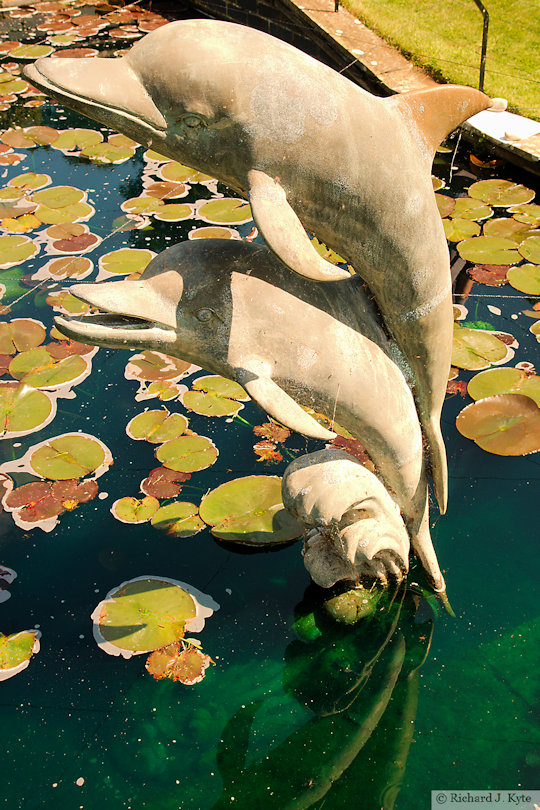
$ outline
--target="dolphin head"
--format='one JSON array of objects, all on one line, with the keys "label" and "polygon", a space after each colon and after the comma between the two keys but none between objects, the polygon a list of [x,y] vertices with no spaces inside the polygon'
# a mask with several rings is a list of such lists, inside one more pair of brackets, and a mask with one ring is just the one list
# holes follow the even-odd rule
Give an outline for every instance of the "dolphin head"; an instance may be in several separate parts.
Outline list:
[{"label": "dolphin head", "polygon": [[347,453],[336,449],[329,449],[301,456],[286,468],[282,483],[282,497],[284,505],[306,528],[304,552],[304,563],[312,578],[318,585],[328,588],[342,580],[361,581],[370,584],[377,581],[387,584],[391,579],[400,581],[408,569],[409,538],[397,505],[377,477]]},{"label": "dolphin head", "polygon": [[[77,284],[70,288],[70,292],[99,311],[88,316],[74,317],[57,317],[55,321],[59,330],[69,338],[88,343],[112,348],[147,349],[158,350],[197,364],[217,373],[226,373],[232,309],[229,271],[213,268],[213,272],[206,272],[215,255],[210,243],[216,240],[184,242],[169,248],[151,261],[139,279],[107,282]],[[235,247],[224,241],[225,253]]]},{"label": "dolphin head", "polygon": [[171,23],[147,35],[131,48],[126,56],[113,59],[107,58],[59,59],[44,57],[25,68],[25,74],[32,83],[67,106],[133,138],[140,143],[203,171],[214,173],[216,167],[220,168],[220,179],[240,190],[237,177],[245,174],[240,167],[246,163],[245,150],[249,150],[249,137],[236,113],[241,106],[238,89],[245,78],[246,66],[242,62],[243,47],[239,39],[249,29],[224,23],[222,36],[216,37],[216,23],[212,20],[208,38],[204,36],[204,20]]}]

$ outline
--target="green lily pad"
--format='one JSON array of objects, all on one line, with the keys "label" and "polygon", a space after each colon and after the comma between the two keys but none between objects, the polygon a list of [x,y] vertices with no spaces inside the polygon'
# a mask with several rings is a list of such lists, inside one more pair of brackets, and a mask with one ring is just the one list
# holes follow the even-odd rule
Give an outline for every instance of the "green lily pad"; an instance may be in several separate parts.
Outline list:
[{"label": "green lily pad", "polygon": [[460,242],[457,246],[457,251],[462,258],[473,263],[478,264],[511,265],[521,261],[520,253],[518,252],[516,243],[511,240],[498,237],[488,236],[479,236]]},{"label": "green lily pad", "polygon": [[55,309],[65,314],[87,314],[90,310],[90,305],[77,298],[66,291],[62,291],[57,293],[51,293],[46,299],[46,303],[50,305]]},{"label": "green lily pad", "polygon": [[199,516],[199,512],[198,507],[191,503],[178,501],[162,507],[154,514],[151,521],[153,526],[158,529],[165,531],[170,536],[184,538],[192,536],[199,532],[205,528],[205,524]]},{"label": "green lily pad", "polygon": [[157,152],[156,150],[149,149],[144,152],[143,156],[146,160],[150,161],[154,161],[160,163],[167,163],[172,162],[170,158]]},{"label": "green lily pad", "polygon": [[163,200],[152,196],[140,196],[138,197],[130,198],[121,204],[121,210],[127,213],[136,214],[149,214],[164,206],[165,204]]},{"label": "green lily pad", "polygon": [[471,237],[477,236],[480,232],[480,227],[477,222],[467,219],[452,218],[450,219],[444,219],[443,224],[445,235],[447,240],[453,242],[460,242]]},{"label": "green lily pad", "polygon": [[502,367],[481,372],[471,379],[467,386],[467,392],[475,401],[490,396],[501,394],[520,394],[531,397],[540,407],[540,377],[534,373],[528,373],[519,368],[511,367]]},{"label": "green lily pad", "polygon": [[471,370],[480,369],[501,361],[507,356],[507,348],[504,343],[489,333],[481,330],[464,328],[454,323],[454,331],[452,357],[452,365],[459,368]]},{"label": "green lily pad", "polygon": [[234,416],[244,407],[239,400],[244,401],[249,400],[249,396],[243,388],[237,383],[220,376],[212,376],[198,378],[193,384],[193,390],[183,394],[182,401],[185,407],[199,414],[207,416]]},{"label": "green lily pad", "polygon": [[136,272],[142,272],[155,255],[153,251],[147,249],[125,248],[121,249],[109,252],[100,257],[99,262],[99,269],[109,274],[120,275],[130,274]]},{"label": "green lily pad", "polygon": [[175,161],[170,161],[167,157],[167,163],[163,166],[161,168],[158,175],[161,179],[178,183],[184,183],[192,178],[197,172],[197,170],[188,167]]},{"label": "green lily pad", "polygon": [[1,383],[0,388],[0,438],[9,438],[25,435],[39,430],[51,421],[55,414],[56,408],[49,396],[43,392],[15,383]]},{"label": "green lily pad", "polygon": [[6,636],[0,633],[0,681],[6,680],[14,676],[25,669],[28,665],[31,657],[39,652],[40,645],[39,640],[41,633],[37,630],[26,630]]},{"label": "green lily pad", "polygon": [[281,479],[276,476],[260,476],[252,475],[224,483],[203,497],[200,508],[201,518],[212,527],[212,534],[220,539],[256,546],[263,546],[288,542],[299,537],[304,530],[284,508],[281,499]]},{"label": "green lily pad", "polygon": [[94,437],[78,433],[74,433],[53,437],[41,445],[30,454],[30,465],[32,469],[39,477],[54,480],[66,480],[83,477],[92,473],[101,473],[103,467],[108,467],[112,462],[112,457],[106,447]]},{"label": "green lily pad", "polygon": [[3,95],[23,93],[28,89],[29,85],[24,79],[15,76],[8,72],[0,72],[0,94]]},{"label": "green lily pad", "polygon": [[527,294],[536,296],[540,295],[540,265],[536,264],[524,264],[517,267],[510,268],[507,275],[507,280],[514,288]]},{"label": "green lily pad", "polygon": [[35,192],[30,198],[32,202],[55,209],[63,208],[84,201],[85,196],[85,192],[80,189],[70,186],[55,186]]},{"label": "green lily pad", "polygon": [[214,464],[218,455],[218,450],[210,439],[197,435],[190,435],[177,438],[166,442],[159,447],[156,452],[156,457],[164,467],[177,471],[190,473],[206,469]]},{"label": "green lily pad", "polygon": [[23,235],[4,235],[0,237],[0,268],[5,269],[10,268],[27,260],[34,257],[40,251],[40,246],[35,244],[31,239]]},{"label": "green lily pad", "polygon": [[332,263],[337,264],[344,264],[345,260],[338,254],[322,242],[321,242],[315,237],[311,238],[312,244],[316,250],[323,258]]},{"label": "green lily pad", "polygon": [[135,149],[127,146],[119,146],[109,143],[102,143],[86,147],[82,149],[80,155],[87,158],[93,162],[103,165],[115,164],[114,165],[123,163],[132,158],[135,153]]},{"label": "green lily pad", "polygon": [[0,323],[0,354],[5,354],[10,355],[37,347],[45,340],[46,334],[46,330],[44,326],[41,322],[31,319],[14,319],[10,322],[6,323]]},{"label": "green lily pad", "polygon": [[193,214],[193,205],[187,204],[167,204],[163,205],[153,212],[154,218],[161,221],[169,222],[176,222],[185,220],[191,218]]},{"label": "green lily pad", "polygon": [[167,409],[146,411],[134,417],[128,424],[126,429],[127,435],[136,440],[145,440],[151,443],[159,444],[177,438],[182,435],[188,426],[188,419],[181,414],[177,413],[170,414]]},{"label": "green lily pad", "polygon": [[508,207],[529,202],[534,199],[535,193],[534,191],[524,186],[507,180],[497,179],[490,179],[476,182],[468,189],[468,193],[471,198],[478,199],[493,206]]},{"label": "green lily pad", "polygon": [[506,238],[511,240],[519,244],[529,233],[529,227],[527,224],[518,222],[512,218],[503,217],[490,220],[484,224],[483,232],[485,236],[490,236]]},{"label": "green lily pad", "polygon": [[444,187],[445,185],[444,181],[439,178],[432,175],[432,186],[434,191],[437,191]]},{"label": "green lily pad", "polygon": [[33,172],[26,172],[12,178],[8,181],[8,185],[14,188],[28,190],[36,190],[41,189],[48,185],[52,182],[50,175],[46,174],[41,174]]},{"label": "green lily pad", "polygon": [[487,219],[493,215],[493,211],[490,206],[487,205],[480,200],[472,199],[468,197],[457,198],[453,214],[454,217],[462,219],[468,219],[478,221]]},{"label": "green lily pad", "polygon": [[74,151],[83,149],[94,146],[103,141],[103,136],[99,131],[80,128],[75,128],[62,131],[59,136],[51,145],[56,149],[64,151]]},{"label": "green lily pad", "polygon": [[530,226],[536,227],[540,226],[540,204],[529,203],[510,207],[508,210],[512,214],[514,219],[519,222],[528,224]]},{"label": "green lily pad", "polygon": [[526,259],[536,265],[540,265],[540,235],[538,236],[531,236],[523,241],[518,248],[520,254]]},{"label": "green lily pad", "polygon": [[198,207],[197,216],[204,221],[213,224],[235,225],[246,223],[252,220],[252,214],[250,205],[243,200],[234,198],[221,198],[207,201]]},{"label": "green lily pad", "polygon": [[192,240],[209,238],[210,239],[239,239],[240,236],[237,230],[223,226],[204,226],[206,227],[195,228],[188,233],[188,239]]},{"label": "green lily pad", "polygon": [[140,500],[136,498],[127,496],[115,501],[110,510],[114,517],[121,522],[132,524],[141,524],[149,521],[159,508],[159,502],[155,497],[147,496]]},{"label": "green lily pad", "polygon": [[529,331],[536,336],[537,339],[540,343],[540,320],[538,320],[531,326]]},{"label": "green lily pad", "polygon": [[44,224],[51,225],[67,224],[86,221],[95,214],[95,210],[92,206],[85,202],[80,202],[58,208],[54,208],[44,205],[38,205],[34,215]]},{"label": "green lily pad", "polygon": [[527,455],[540,450],[540,409],[534,400],[529,397],[518,394],[502,394],[484,398],[466,407],[457,417],[456,424],[459,432],[467,438],[473,439],[478,446],[487,451],[498,455],[509,456]]},{"label": "green lily pad", "polygon": [[51,389],[60,387],[68,383],[72,384],[88,371],[88,363],[81,355],[73,355],[60,360],[57,360],[51,356],[46,347],[42,346],[18,354],[10,363],[9,370],[11,375],[26,385],[35,388],[46,388]]},{"label": "green lily pad", "polygon": [[435,197],[440,215],[443,218],[450,216],[454,210],[455,206],[455,199],[451,197],[441,194],[436,193]]},{"label": "green lily pad", "polygon": [[33,61],[39,58],[50,56],[54,51],[53,47],[46,45],[22,45],[15,48],[9,52],[10,57],[16,59]]},{"label": "green lily pad", "polygon": [[105,600],[98,605],[92,614],[94,637],[99,646],[108,653],[128,658],[135,654],[147,653],[178,641],[184,636],[186,630],[197,632],[203,629],[205,620],[219,607],[210,597],[187,584],[163,577],[144,576],[123,583],[108,594]]}]

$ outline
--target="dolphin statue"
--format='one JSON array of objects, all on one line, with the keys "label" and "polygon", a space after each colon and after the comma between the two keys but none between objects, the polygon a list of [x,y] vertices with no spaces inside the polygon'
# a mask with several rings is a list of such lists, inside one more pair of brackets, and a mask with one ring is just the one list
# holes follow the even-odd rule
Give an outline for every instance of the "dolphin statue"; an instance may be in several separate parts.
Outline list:
[{"label": "dolphin statue", "polygon": [[447,465],[440,419],[450,364],[453,322],[448,248],[430,180],[433,152],[446,135],[472,115],[492,105],[490,97],[469,87],[444,86],[384,99],[373,96],[328,67],[270,35],[237,24],[210,20],[188,20],[171,23],[143,37],[123,58],[39,59],[23,71],[31,83],[68,106],[174,159],[218,178],[250,201],[256,226],[268,247],[293,271],[319,281],[333,281],[346,275],[318,254],[305,231],[311,232],[349,262],[370,287],[386,324],[413,371],[416,402],[430,457],[436,497],[443,513],[447,502]]},{"label": "dolphin statue", "polygon": [[429,534],[427,478],[421,431],[411,391],[396,361],[396,350],[378,320],[378,314],[358,275],[331,285],[317,283],[290,272],[265,246],[233,240],[199,240],[170,247],[152,260],[139,279],[72,285],[70,292],[103,312],[98,315],[55,319],[59,329],[70,338],[107,347],[155,349],[183,359],[238,382],[270,416],[295,431],[321,440],[334,437],[300,406],[305,406],[336,420],[364,444],[383,481],[397,503],[410,533],[412,546],[435,590],[443,592],[445,587]]}]

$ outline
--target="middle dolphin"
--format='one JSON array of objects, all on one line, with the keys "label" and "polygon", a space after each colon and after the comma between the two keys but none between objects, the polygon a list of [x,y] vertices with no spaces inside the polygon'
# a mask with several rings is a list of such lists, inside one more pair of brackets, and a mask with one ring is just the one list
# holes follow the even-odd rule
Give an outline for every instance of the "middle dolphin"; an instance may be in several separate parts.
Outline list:
[{"label": "middle dolphin", "polygon": [[345,274],[320,257],[308,238],[307,229],[349,261],[371,288],[384,319],[414,372],[416,401],[425,438],[429,446],[435,490],[441,511],[445,511],[447,498],[446,456],[439,423],[449,373],[453,324],[448,249],[431,184],[431,163],[436,146],[461,122],[492,104],[487,96],[471,88],[448,86],[383,99],[371,95],[328,67],[278,39],[244,26],[209,20],[190,20],[171,23],[147,35],[123,59],[40,59],[24,71],[32,83],[68,105],[179,161],[216,177],[249,199],[256,224],[266,243],[290,269],[318,281],[334,281]]},{"label": "middle dolphin", "polygon": [[396,361],[396,350],[377,321],[379,317],[357,276],[331,285],[315,283],[292,273],[263,246],[232,240],[199,240],[170,247],[150,262],[139,280],[74,285],[70,291],[106,314],[55,320],[61,331],[72,338],[101,346],[155,349],[186,360],[239,382],[259,405],[276,420],[303,434],[324,439],[334,435],[320,426],[301,406],[309,407],[344,426],[364,444],[380,476],[401,511],[411,537],[412,546],[435,589],[444,592],[444,583],[429,534],[428,491],[421,432],[412,394]]}]

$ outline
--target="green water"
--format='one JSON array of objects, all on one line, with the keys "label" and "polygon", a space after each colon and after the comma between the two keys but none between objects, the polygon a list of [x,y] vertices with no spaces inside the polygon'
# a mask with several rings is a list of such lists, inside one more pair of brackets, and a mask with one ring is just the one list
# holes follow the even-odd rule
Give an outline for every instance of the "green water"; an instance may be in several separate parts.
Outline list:
[{"label": "green water", "polygon": [[[106,495],[62,516],[52,533],[17,529],[8,513],[1,514],[0,562],[18,572],[9,600],[0,606],[0,630],[6,634],[39,625],[42,649],[25,671],[0,685],[3,805],[10,808],[197,810],[201,808],[339,808],[419,810],[429,809],[431,789],[539,788],[540,782],[538,573],[538,457],[504,458],[487,454],[456,432],[455,417],[469,399],[449,397],[442,416],[450,467],[449,511],[441,518],[432,510],[433,535],[456,619],[410,592],[397,594],[374,618],[353,629],[332,626],[323,618],[302,562],[299,542],[276,551],[242,552],[215,541],[207,530],[186,540],[174,540],[148,525],[130,526],[115,521],[108,509],[118,497],[137,494],[139,483],[157,463],[150,444],[129,440],[124,428],[145,407],[161,407],[157,401],[135,402],[136,382],[123,378],[129,353],[99,349],[90,378],[74,388],[75,398],[60,400],[57,418],[39,433],[1,443],[2,461],[19,457],[34,443],[65,432],[82,430],[100,438],[112,451],[115,463],[98,484]],[[222,606],[200,634],[204,649],[216,662],[202,683],[192,687],[152,679],[144,668],[144,655],[125,660],[104,654],[93,641],[90,614],[113,586],[140,575],[161,575],[185,581],[208,593]],[[54,183],[86,188],[97,213],[88,223],[92,232],[108,238],[89,258],[124,246],[162,249],[185,238],[194,221],[110,235],[121,201],[141,193],[142,152],[120,166],[99,167],[44,146],[35,148],[21,164],[3,169],[2,181],[28,170],[51,173]],[[250,425],[190,414],[190,429],[212,439],[220,450],[216,465],[193,476],[181,496],[198,504],[204,492],[227,480],[253,473],[282,474],[288,459],[271,467],[255,461]],[[536,358],[538,346],[521,311],[531,304],[508,286],[499,290],[475,285],[467,302],[470,317],[514,334],[520,345],[513,363]],[[61,128],[92,125],[85,119],[47,104],[44,108],[8,110],[2,126],[43,123]],[[42,289],[31,289],[7,317],[35,317],[51,327],[53,314]],[[291,454],[319,448],[319,444],[294,436],[286,445]],[[311,642],[298,636],[294,622],[310,614]],[[240,415],[254,426],[265,420],[250,402]],[[29,275],[51,258],[41,254],[21,267]],[[206,187],[194,184],[186,201],[212,195]],[[472,180],[463,169],[453,182],[456,193]],[[503,311],[496,316],[486,308],[490,303]],[[244,237],[253,225],[238,228]]]}]

